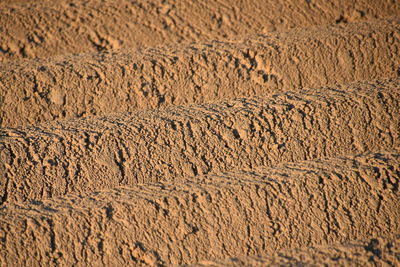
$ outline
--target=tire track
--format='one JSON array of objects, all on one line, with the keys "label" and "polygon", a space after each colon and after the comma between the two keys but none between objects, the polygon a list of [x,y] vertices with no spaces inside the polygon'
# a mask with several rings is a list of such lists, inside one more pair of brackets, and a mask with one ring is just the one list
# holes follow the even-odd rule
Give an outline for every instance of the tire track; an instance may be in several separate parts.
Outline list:
[{"label": "tire track", "polygon": [[400,61],[398,56],[400,49],[400,27],[397,21],[371,21],[373,22],[304,29],[256,36],[249,39],[226,42],[217,41],[206,44],[181,45],[160,49],[146,49],[139,51],[122,50],[118,52],[76,55],[44,60],[28,60],[0,65],[0,125],[13,127],[53,120],[106,114],[114,112],[129,112],[139,109],[157,108],[175,105],[210,102],[238,97],[263,96],[276,92],[300,90],[306,87],[318,87],[328,85],[358,81],[399,77]]},{"label": "tire track", "polygon": [[374,82],[370,84],[362,83],[276,94],[266,98],[245,98],[212,104],[175,107],[163,110],[153,110],[66,121],[62,121],[22,128],[5,128],[1,130],[0,148],[1,194],[4,202],[35,200],[58,197],[71,193],[83,194],[96,190],[140,183],[178,180],[184,177],[259,166],[272,166],[279,163],[354,154],[370,151],[398,148],[400,143],[399,79]]},{"label": "tire track", "polygon": [[[399,208],[400,154],[396,150],[355,156],[281,164],[273,168],[254,168],[250,170],[187,178],[178,183],[166,182],[111,189],[90,193],[87,197],[70,195],[60,199],[7,204],[0,208],[0,261],[13,265],[85,265],[89,264],[124,265],[164,265],[191,263],[240,255],[267,255],[283,249],[341,243],[381,236],[389,240],[399,234]],[[386,250],[381,259],[371,254],[373,259],[385,261],[387,254]],[[370,252],[362,253],[369,255],[378,247],[375,243]],[[349,253],[360,250],[353,247]],[[289,254],[296,258],[296,253]]]}]

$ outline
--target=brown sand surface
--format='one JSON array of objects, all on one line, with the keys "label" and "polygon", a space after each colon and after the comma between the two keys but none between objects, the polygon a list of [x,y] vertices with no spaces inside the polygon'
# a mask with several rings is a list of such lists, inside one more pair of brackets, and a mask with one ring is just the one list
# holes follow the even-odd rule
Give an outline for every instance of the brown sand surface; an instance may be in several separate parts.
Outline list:
[{"label": "brown sand surface", "polygon": [[161,110],[140,111],[130,114],[125,113],[93,118],[60,121],[23,128],[3,128],[0,142],[2,161],[0,167],[1,175],[6,178],[1,183],[2,202],[18,200],[30,200],[57,197],[71,193],[81,193],[115,186],[180,179],[179,177],[261,166],[271,166],[280,162],[319,158],[400,147],[400,113],[398,108],[400,99],[400,80],[396,79],[372,84],[359,83],[348,85],[275,94],[267,98],[244,98],[220,103],[177,107]]},{"label": "brown sand surface", "polygon": [[281,251],[265,257],[254,257],[233,258],[225,260],[207,261],[197,264],[189,265],[200,267],[212,267],[231,266],[235,267],[244,266],[371,266],[396,266],[400,259],[400,236],[391,239],[383,238],[374,238],[367,240],[357,241],[342,245],[338,245],[322,246],[288,250]]},{"label": "brown sand surface", "polygon": [[400,266],[400,2],[395,0],[261,0],[219,1],[161,0],[0,0],[0,266],[167,266],[184,264],[198,266],[337,266]]},{"label": "brown sand surface", "polygon": [[46,57],[62,54],[79,53],[90,51],[106,51],[127,47],[135,49],[150,46],[209,40],[234,37],[240,35],[316,25],[351,22],[399,15],[400,5],[396,0],[359,0],[351,1],[341,0],[337,1],[309,0],[305,1],[291,0],[280,1],[272,0],[256,0],[234,1],[225,0],[213,1],[170,0],[166,1],[144,0],[119,0],[116,4],[115,0],[51,0],[29,1],[1,0],[0,5],[0,61],[7,61],[21,58]]},{"label": "brown sand surface", "polygon": [[349,24],[341,26],[329,26],[300,29],[254,36],[250,38],[189,45],[178,45],[160,49],[149,49],[140,51],[130,50],[97,54],[84,54],[40,60],[25,60],[0,65],[0,99],[2,103],[0,110],[0,125],[13,127],[64,118],[71,118],[120,112],[133,111],[137,109],[155,108],[192,103],[202,103],[236,97],[265,96],[273,92],[280,92],[288,90],[298,91],[305,87],[312,87],[365,80],[400,77],[400,20],[386,21],[375,20],[368,22]]},{"label": "brown sand surface", "polygon": [[40,263],[47,265],[90,265],[171,264],[192,263],[206,259],[215,259],[240,255],[261,255],[285,248],[293,248],[344,242],[355,239],[366,239],[373,236],[395,237],[400,229],[398,204],[400,200],[399,184],[400,154],[397,150],[356,156],[278,164],[272,168],[254,168],[250,170],[187,178],[178,183],[170,182],[137,185],[126,188],[117,188],[91,193],[84,197],[71,195],[58,199],[3,205],[0,217],[1,259],[16,265],[36,265]]}]

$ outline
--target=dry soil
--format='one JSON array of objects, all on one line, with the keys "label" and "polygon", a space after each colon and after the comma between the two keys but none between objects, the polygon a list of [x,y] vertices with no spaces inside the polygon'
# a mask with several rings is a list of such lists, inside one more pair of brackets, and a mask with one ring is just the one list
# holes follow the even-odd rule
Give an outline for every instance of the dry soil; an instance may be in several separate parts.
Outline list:
[{"label": "dry soil", "polygon": [[267,96],[274,92],[299,91],[306,87],[314,87],[365,80],[400,77],[400,20],[384,21],[374,21],[334,26],[315,27],[258,35],[243,39],[187,45],[177,45],[161,49],[146,49],[141,51],[127,50],[96,54],[91,53],[40,60],[24,60],[0,65],[0,98],[2,105],[0,112],[0,125],[13,127],[58,119],[72,118],[106,114],[113,112],[129,112],[139,109],[160,108],[164,107],[229,99],[234,97]]},{"label": "dry soil", "polygon": [[166,1],[122,0],[0,0],[0,266],[247,266],[284,265],[400,266],[400,3],[393,0],[324,1],[320,0]]},{"label": "dry soil", "polygon": [[48,200],[8,204],[2,208],[0,219],[1,248],[0,257],[11,264],[20,265],[100,265],[114,266],[119,265],[155,264],[164,265],[191,263],[207,259],[215,259],[240,255],[263,255],[284,248],[292,248],[341,242],[378,236],[394,238],[400,230],[398,203],[400,199],[399,183],[400,155],[398,151],[383,151],[379,153],[311,161],[302,161],[295,163],[283,163],[271,168],[254,168],[250,170],[186,178],[178,182],[164,182],[121,187],[94,192],[84,196],[69,195],[65,197]]},{"label": "dry soil", "polygon": [[2,0],[0,4],[0,61],[10,61],[22,58],[44,58],[61,54],[110,51],[121,48],[139,48],[186,42],[195,42],[220,39],[290,28],[353,22],[399,15],[400,5],[396,0],[357,0],[353,1],[339,0],[334,1],[314,0],[288,0],[284,1],[268,0],[248,0],[232,2],[228,0],[212,1],[170,0],[166,1],[144,0],[121,0],[117,3],[113,0]]},{"label": "dry soil", "polygon": [[232,266],[236,267],[243,266],[368,266],[372,265],[377,266],[397,266],[400,256],[400,237],[398,236],[392,239],[376,238],[367,240],[352,242],[348,244],[315,247],[311,247],[302,249],[284,250],[266,257],[253,257],[233,258],[225,260],[207,261],[189,266],[210,267]]}]

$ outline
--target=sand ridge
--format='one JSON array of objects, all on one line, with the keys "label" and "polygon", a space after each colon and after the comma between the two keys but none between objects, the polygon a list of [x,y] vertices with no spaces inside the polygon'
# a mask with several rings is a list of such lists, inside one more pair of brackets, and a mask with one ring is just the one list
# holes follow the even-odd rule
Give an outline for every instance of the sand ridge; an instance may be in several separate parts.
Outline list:
[{"label": "sand ridge", "polygon": [[169,1],[121,0],[116,5],[114,0],[95,0],[13,1],[3,0],[0,4],[0,61],[10,61],[22,58],[50,57],[55,55],[76,53],[109,51],[121,48],[141,48],[145,46],[151,47],[182,42],[195,42],[225,38],[291,28],[360,21],[377,18],[383,18],[399,15],[400,5],[395,1],[386,0],[328,1],[318,0],[306,1],[288,0],[290,1],[256,0],[237,1],[233,4],[229,0],[213,1],[167,0]]},{"label": "sand ridge", "polygon": [[176,105],[211,102],[237,97],[265,96],[273,92],[298,91],[303,88],[378,79],[399,77],[400,59],[397,55],[400,48],[400,25],[398,20],[386,21],[377,20],[340,26],[314,27],[254,36],[250,38],[201,44],[183,45],[160,49],[150,49],[141,51],[127,50],[117,52],[68,56],[45,60],[26,60],[0,65],[0,98],[2,102],[0,110],[0,123],[3,127],[33,124],[45,121],[99,115],[115,112],[129,112],[140,109],[158,108]]},{"label": "sand ridge", "polygon": [[[254,168],[249,171],[243,171],[213,175],[189,177],[178,183],[168,182],[145,184],[90,193],[86,197],[70,195],[60,199],[36,201],[27,204],[11,203],[1,207],[0,223],[1,244],[0,257],[15,265],[26,264],[35,265],[41,262],[47,265],[85,265],[89,263],[95,265],[165,265],[191,263],[207,259],[215,259],[240,255],[260,255],[284,248],[293,248],[335,243],[381,235],[394,238],[400,229],[396,219],[400,214],[397,204],[400,199],[399,188],[400,155],[398,151],[382,151],[378,153],[311,161],[302,161],[295,163],[284,163],[271,168]],[[23,240],[24,246],[19,245]]]},{"label": "sand ridge", "polygon": [[[7,178],[1,184],[2,201],[22,201],[63,196],[70,193],[81,193],[108,187],[169,180],[189,175],[195,175],[241,168],[260,166],[269,166],[285,161],[292,161],[366,152],[400,147],[400,115],[397,108],[400,100],[399,79],[369,84],[358,83],[347,85],[276,94],[265,99],[261,98],[239,99],[221,103],[176,107],[164,110],[142,111],[130,114],[124,113],[100,117],[55,122],[23,128],[3,128],[0,143],[3,161],[0,165],[2,176]],[[378,142],[374,136],[380,137]]]},{"label": "sand ridge", "polygon": [[141,0],[1,0],[0,5],[0,266],[284,266],[324,265],[333,266],[400,266],[400,208],[400,2],[393,0],[301,0],[243,0],[239,1]]}]

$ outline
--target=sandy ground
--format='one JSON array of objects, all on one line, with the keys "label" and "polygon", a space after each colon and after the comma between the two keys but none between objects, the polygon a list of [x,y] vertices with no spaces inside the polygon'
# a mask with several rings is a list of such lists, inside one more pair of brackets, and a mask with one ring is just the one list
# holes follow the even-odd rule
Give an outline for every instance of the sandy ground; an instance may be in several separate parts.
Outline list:
[{"label": "sandy ground", "polygon": [[0,61],[8,61],[16,59],[34,57],[47,57],[62,54],[108,51],[121,48],[138,48],[186,42],[193,42],[220,39],[298,27],[317,25],[353,22],[399,15],[400,4],[393,0],[359,0],[351,1],[341,0],[328,2],[320,0],[299,1],[295,0],[280,1],[270,0],[247,0],[234,2],[228,0],[212,1],[171,0],[167,1],[143,0],[120,0],[117,5],[114,0],[26,0],[2,0],[0,4],[1,29],[0,40]]},{"label": "sandy ground", "polygon": [[0,255],[12,264],[27,263],[31,265],[56,263],[67,266],[76,264],[111,265],[131,263],[162,264],[171,265],[239,255],[259,255],[273,252],[277,249],[334,243],[377,236],[393,237],[400,231],[398,202],[400,197],[398,189],[400,165],[400,152],[390,151],[352,157],[279,164],[271,168],[254,168],[248,171],[244,171],[186,178],[178,182],[163,182],[110,189],[91,193],[86,196],[68,196],[56,199],[6,205],[2,210],[1,220],[3,240]]},{"label": "sandy ground", "polygon": [[5,176],[0,188],[3,200],[31,200],[63,196],[70,193],[82,193],[108,187],[179,179],[184,176],[219,172],[233,169],[250,168],[254,166],[272,166],[278,163],[359,153],[385,149],[400,148],[400,114],[398,108],[400,104],[399,80],[371,84],[359,84],[276,94],[268,98],[244,98],[216,104],[184,106],[160,110],[150,110],[129,114],[125,113],[91,118],[61,121],[22,128],[6,128],[2,129],[2,162],[0,167]]},{"label": "sandy ground", "polygon": [[0,6],[0,266],[171,266],[276,266],[289,265],[400,266],[400,111],[400,4],[396,1],[324,1],[320,0],[290,1],[156,1],[68,0],[20,1],[2,0]]},{"label": "sandy ground", "polygon": [[375,21],[335,26],[314,27],[254,36],[246,39],[212,42],[203,44],[181,45],[160,49],[145,49],[141,51],[124,50],[108,53],[57,57],[56,59],[18,61],[0,65],[0,95],[4,108],[0,111],[1,125],[15,127],[49,120],[107,114],[111,112],[128,112],[140,109],[145,109],[229,99],[234,97],[265,96],[275,92],[298,91],[304,88],[366,80],[400,77],[400,59],[397,55],[400,50],[400,19],[391,21]]},{"label": "sandy ground", "polygon": [[266,257],[253,257],[233,258],[225,260],[213,261],[205,261],[199,264],[189,265],[192,266],[205,267],[238,266],[285,266],[289,265],[302,266],[388,266],[397,266],[399,259],[400,237],[398,237],[388,239],[378,238],[354,242],[342,245],[335,245],[305,248],[303,249],[285,250]]}]

